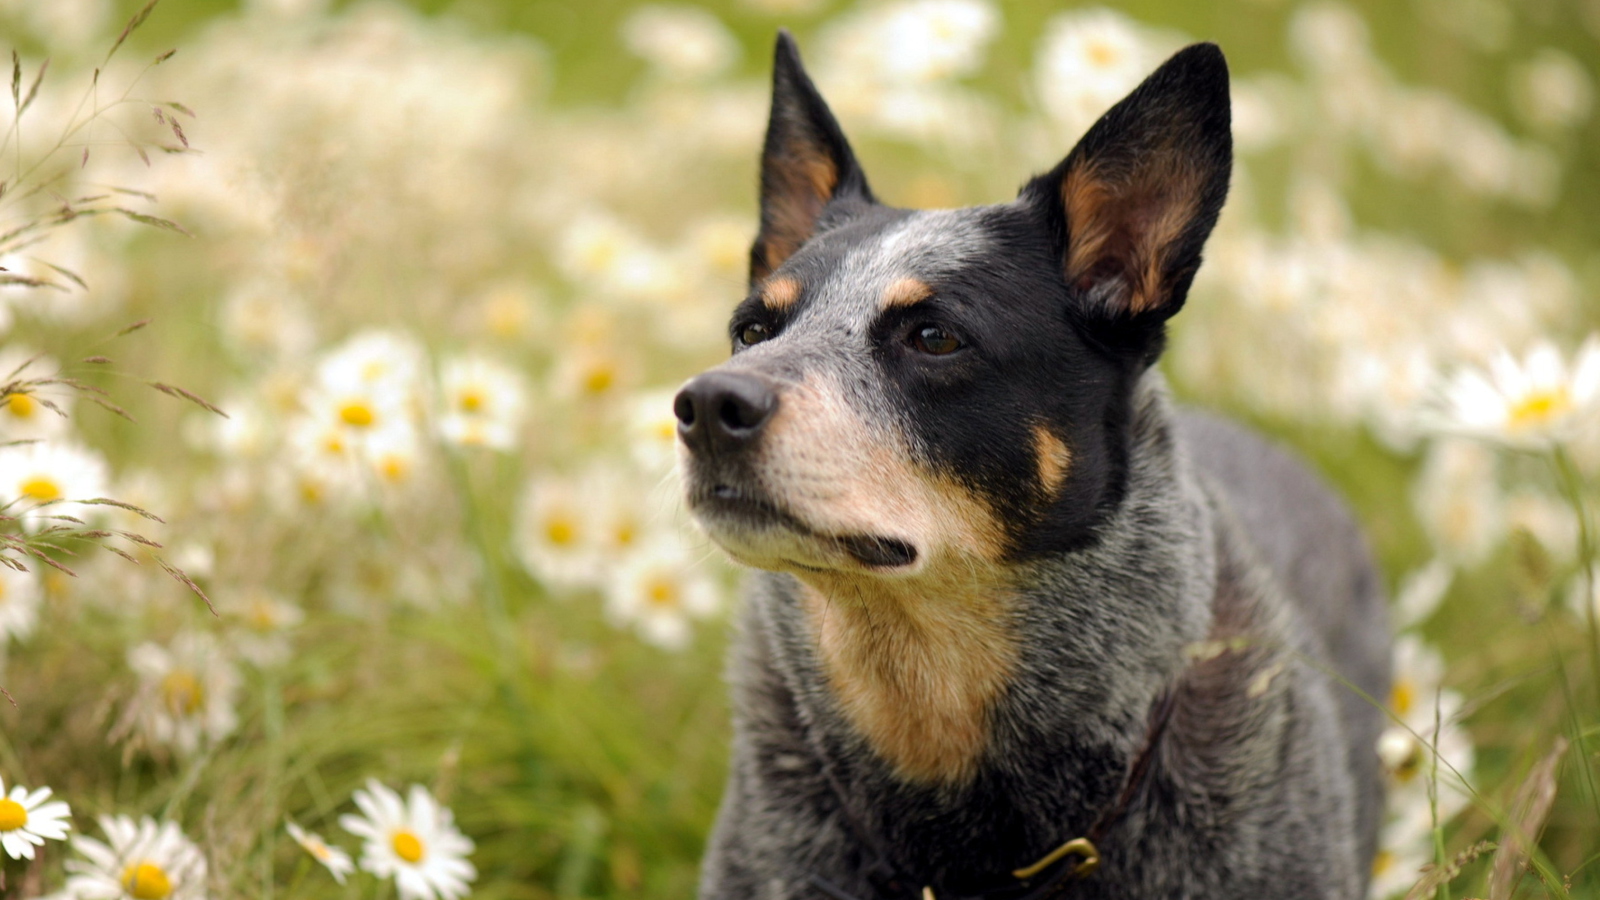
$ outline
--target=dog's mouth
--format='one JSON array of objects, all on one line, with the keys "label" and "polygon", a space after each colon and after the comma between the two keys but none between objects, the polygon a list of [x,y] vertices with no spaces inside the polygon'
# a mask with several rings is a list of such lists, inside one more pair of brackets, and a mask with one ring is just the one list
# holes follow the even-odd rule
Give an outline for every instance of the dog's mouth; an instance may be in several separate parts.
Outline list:
[{"label": "dog's mouth", "polygon": [[729,483],[715,483],[690,491],[687,505],[712,538],[734,557],[761,568],[795,568],[812,571],[839,568],[841,562],[876,571],[891,571],[914,566],[920,555],[913,543],[891,536],[865,533],[834,534],[818,529],[763,493]]},{"label": "dog's mouth", "polygon": [[917,548],[907,542],[894,538],[870,535],[849,535],[834,538],[840,549],[864,566],[881,569],[899,568],[912,565],[918,558]]}]

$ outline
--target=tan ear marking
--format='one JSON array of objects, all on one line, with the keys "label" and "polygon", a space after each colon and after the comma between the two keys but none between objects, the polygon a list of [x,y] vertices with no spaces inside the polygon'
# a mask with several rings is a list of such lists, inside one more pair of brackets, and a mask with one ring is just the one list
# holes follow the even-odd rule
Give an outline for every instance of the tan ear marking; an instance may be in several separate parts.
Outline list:
[{"label": "tan ear marking", "polygon": [[1044,425],[1037,424],[1033,426],[1034,443],[1040,484],[1046,497],[1053,498],[1057,495],[1070,470],[1072,459],[1071,452],[1065,443]]},{"label": "tan ear marking", "polygon": [[934,290],[930,285],[919,279],[910,276],[897,279],[886,288],[881,298],[880,306],[884,310],[907,307],[917,304],[933,296]]},{"label": "tan ear marking", "polygon": [[1062,181],[1061,194],[1069,229],[1066,269],[1068,283],[1084,289],[1091,287],[1093,280],[1111,274],[1125,279],[1119,302],[1129,313],[1138,314],[1153,310],[1165,301],[1164,269],[1182,233],[1198,213],[1202,186],[1201,173],[1185,163],[1173,147],[1166,147],[1150,152],[1137,171],[1130,174],[1105,172],[1091,160],[1074,167]]},{"label": "tan ear marking", "polygon": [[798,280],[787,276],[780,276],[767,279],[760,289],[760,297],[765,307],[772,312],[781,313],[791,309],[798,301],[802,292],[802,286]]}]

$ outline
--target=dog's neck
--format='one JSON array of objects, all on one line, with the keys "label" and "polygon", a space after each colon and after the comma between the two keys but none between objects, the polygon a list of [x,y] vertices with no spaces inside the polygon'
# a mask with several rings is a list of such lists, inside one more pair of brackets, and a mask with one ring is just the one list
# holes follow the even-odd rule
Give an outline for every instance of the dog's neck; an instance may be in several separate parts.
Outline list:
[{"label": "dog's neck", "polygon": [[1059,747],[1063,739],[1131,754],[1143,735],[1148,708],[1183,663],[1183,646],[1206,637],[1216,579],[1210,506],[1170,436],[1171,413],[1161,378],[1152,372],[1140,383],[1134,400],[1126,494],[1091,546],[1019,568],[958,559],[935,565],[916,579],[866,581],[820,575],[807,577],[797,592],[802,623],[795,635],[807,678],[824,684],[832,706],[818,721],[836,721],[867,744],[897,780],[947,790],[970,784],[990,758],[1015,759],[1020,748]]}]

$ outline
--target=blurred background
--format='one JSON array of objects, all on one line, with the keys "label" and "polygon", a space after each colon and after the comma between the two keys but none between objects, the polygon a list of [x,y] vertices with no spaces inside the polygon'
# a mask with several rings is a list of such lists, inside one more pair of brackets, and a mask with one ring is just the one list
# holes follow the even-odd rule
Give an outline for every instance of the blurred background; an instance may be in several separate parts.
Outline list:
[{"label": "blurred background", "polygon": [[[1600,738],[1600,644],[1595,644],[1592,518],[1600,467],[1600,412],[1546,443],[1440,434],[1426,412],[1448,379],[1514,353],[1585,417],[1597,409],[1569,361],[1600,323],[1600,0],[1247,0],[1089,5],[958,0],[732,0],[709,4],[165,0],[153,9],[120,0],[0,0],[0,49],[18,53],[0,152],[0,368],[9,380],[0,425],[0,447],[0,492],[34,501],[110,496],[160,514],[164,525],[113,507],[56,505],[102,531],[134,529],[165,546],[75,532],[43,550],[61,565],[0,574],[0,780],[52,788],[90,835],[97,815],[149,816],[179,824],[209,868],[175,896],[377,896],[391,888],[363,874],[342,888],[283,832],[288,818],[355,852],[337,820],[365,780],[427,786],[475,843],[473,895],[488,898],[687,897],[721,790],[729,731],[721,667],[739,574],[682,521],[673,476],[673,387],[726,355],[725,317],[743,295],[774,30],[789,27],[884,201],[915,208],[998,202],[1060,159],[1095,118],[1186,41],[1217,41],[1231,64],[1237,165],[1229,202],[1163,365],[1180,397],[1240,416],[1306,455],[1359,512],[1395,595],[1398,679],[1384,754],[1392,795],[1374,896],[1403,895],[1427,863],[1460,861],[1457,895],[1491,895],[1492,842],[1515,820],[1543,837],[1514,895],[1600,897],[1600,803],[1592,741]],[[3,897],[59,891],[74,850],[52,842],[33,860],[5,860]],[[49,530],[23,516],[0,529],[35,543]],[[1536,766],[1564,738],[1572,747],[1556,769]]]}]

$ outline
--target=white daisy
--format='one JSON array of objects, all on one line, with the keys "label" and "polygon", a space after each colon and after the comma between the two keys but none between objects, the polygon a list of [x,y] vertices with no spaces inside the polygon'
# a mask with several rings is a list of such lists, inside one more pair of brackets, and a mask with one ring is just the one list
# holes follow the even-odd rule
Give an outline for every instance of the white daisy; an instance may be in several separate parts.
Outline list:
[{"label": "white daisy", "polygon": [[43,846],[45,839],[64,840],[69,826],[70,811],[66,803],[58,801],[46,803],[52,792],[45,786],[31,792],[19,785],[13,785],[9,793],[5,793],[3,780],[0,780],[0,849],[13,859],[35,859],[35,846]]},{"label": "white daisy", "polygon": [[691,636],[689,618],[706,618],[720,606],[720,595],[716,584],[695,561],[680,541],[661,539],[631,555],[618,569],[607,585],[606,612],[616,624],[634,626],[646,641],[669,650],[683,650]]},{"label": "white daisy", "polygon": [[219,601],[219,611],[237,627],[230,636],[231,643],[241,657],[259,668],[274,667],[287,660],[291,650],[289,634],[305,617],[300,607],[261,588],[252,588]]},{"label": "white daisy", "polygon": [[317,368],[317,383],[333,393],[352,392],[364,395],[371,392],[387,395],[407,396],[414,392],[420,374],[423,355],[420,346],[409,336],[382,330],[369,330],[353,336],[324,356]]},{"label": "white daisy", "polygon": [[394,877],[401,900],[454,900],[469,893],[469,883],[476,878],[476,870],[466,858],[474,849],[474,844],[455,827],[450,809],[440,806],[428,791],[419,785],[412,785],[405,801],[395,791],[370,778],[366,790],[356,789],[352,798],[364,815],[341,815],[339,824],[350,833],[364,839],[361,867],[381,878]]},{"label": "white daisy", "polygon": [[673,470],[677,456],[677,431],[678,421],[672,405],[677,390],[669,388],[646,391],[634,397],[628,425],[629,448],[635,460],[644,471],[653,474],[664,474]]},{"label": "white daisy", "polygon": [[97,510],[71,501],[104,497],[108,476],[106,463],[99,454],[74,444],[57,442],[24,444],[0,447],[0,503],[11,502],[6,514],[20,517],[23,527],[33,531],[58,522],[47,516],[63,515],[86,519]]},{"label": "white daisy", "polygon": [[549,588],[591,587],[599,581],[604,560],[601,552],[602,530],[591,498],[586,497],[577,480],[546,473],[528,483],[521,502],[515,535],[515,550],[527,570]]},{"label": "white daisy", "polygon": [[0,647],[3,647],[7,638],[22,640],[30,636],[37,625],[42,593],[37,573],[18,571],[6,566],[0,566]]},{"label": "white daisy", "polygon": [[441,367],[440,378],[441,407],[438,423],[440,434],[447,442],[461,446],[478,446],[501,450],[512,449],[523,417],[526,395],[521,375],[511,368],[481,357],[465,357],[448,361]]},{"label": "white daisy", "polygon": [[240,680],[236,669],[222,647],[208,632],[186,632],[176,637],[169,648],[148,642],[128,650],[128,664],[141,679],[140,689],[131,702],[130,713],[145,737],[154,744],[173,746],[182,756],[192,755],[204,745],[213,744],[232,734],[238,724],[234,706]]},{"label": "white daisy", "polygon": [[342,849],[328,845],[320,835],[307,832],[292,821],[286,823],[286,829],[289,834],[310,856],[325,867],[339,884],[344,884],[348,874],[354,871],[355,866],[349,854]]},{"label": "white daisy", "polygon": [[308,390],[302,399],[305,421],[322,434],[330,449],[340,452],[358,452],[377,436],[393,429],[410,427],[410,392],[387,380],[369,383],[353,382],[318,386]]},{"label": "white daisy", "polygon": [[1440,431],[1468,434],[1515,447],[1540,449],[1565,439],[1581,426],[1592,425],[1600,411],[1600,335],[1592,335],[1583,343],[1570,370],[1555,345],[1541,339],[1520,359],[1503,350],[1491,359],[1487,372],[1470,368],[1459,371],[1442,390],[1437,408],[1431,411],[1432,424]]},{"label": "white daisy", "polygon": [[[0,404],[0,440],[30,440],[58,437],[68,429],[69,421],[64,413],[70,413],[73,399],[69,391],[46,387],[9,395]],[[14,378],[38,378],[59,370],[58,364],[48,357],[38,356],[26,348],[10,347],[0,352],[0,384]],[[48,408],[42,400],[47,400],[62,412]]]},{"label": "white daisy", "polygon": [[127,816],[102,816],[97,820],[108,842],[82,836],[73,837],[72,845],[85,859],[66,862],[68,876],[62,895],[75,900],[202,900],[206,895],[207,864],[199,848],[184,836],[176,824],[171,822],[158,823],[148,816],[137,821]]},{"label": "white daisy", "polygon": [[1037,89],[1045,110],[1070,134],[1081,134],[1102,114],[1144,79],[1157,60],[1158,50],[1141,25],[1124,14],[1107,8],[1089,8],[1061,14],[1047,23],[1045,36],[1037,60]]},{"label": "white daisy", "polygon": [[689,80],[710,77],[725,71],[739,56],[739,43],[721,22],[709,12],[689,6],[646,5],[635,10],[622,25],[621,35],[628,48],[669,78]]}]

